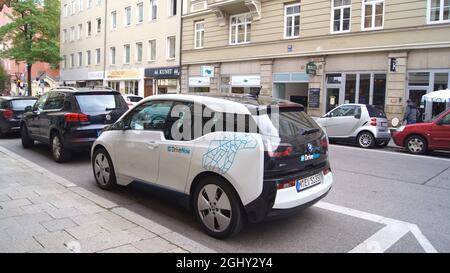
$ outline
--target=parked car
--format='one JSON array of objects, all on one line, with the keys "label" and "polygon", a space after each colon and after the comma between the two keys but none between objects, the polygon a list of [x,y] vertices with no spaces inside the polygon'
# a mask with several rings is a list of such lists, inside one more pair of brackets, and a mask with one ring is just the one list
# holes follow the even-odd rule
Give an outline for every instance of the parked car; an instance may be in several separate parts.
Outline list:
[{"label": "parked car", "polygon": [[403,147],[410,153],[415,154],[424,154],[432,150],[445,150],[450,151],[450,108],[442,113],[431,122],[413,124],[402,126],[393,133],[393,138],[396,145]]},{"label": "parked car", "polygon": [[137,103],[143,99],[142,97],[136,95],[130,94],[127,94],[123,95],[123,97],[125,100],[129,108],[131,108],[137,104]]},{"label": "parked car", "polygon": [[26,106],[34,104],[38,98],[30,97],[0,97],[0,136],[1,138],[4,134],[18,132],[20,131],[20,121],[25,110]]},{"label": "parked car", "polygon": [[316,122],[326,130],[330,141],[344,141],[356,143],[363,148],[382,147],[387,145],[391,139],[391,135],[388,126],[388,121],[384,111],[372,105],[362,104],[345,104],[340,106],[339,106],[320,118],[316,119]]},{"label": "parked car", "polygon": [[23,147],[27,149],[33,147],[35,141],[50,144],[54,160],[59,163],[64,162],[70,159],[73,149],[89,149],[100,134],[102,129],[106,126],[113,123],[123,114],[128,110],[127,105],[119,92],[104,88],[82,88],[78,89],[71,87],[61,87],[48,92],[41,96],[34,106],[28,106],[21,122],[20,127]]},{"label": "parked car", "polygon": [[[98,187],[109,190],[119,185],[127,185],[133,182],[140,182],[172,193],[188,207],[193,210],[199,224],[208,235],[219,238],[225,238],[239,232],[246,220],[255,223],[266,219],[289,215],[299,209],[310,206],[326,195],[331,189],[333,180],[328,157],[328,142],[325,132],[305,113],[302,105],[271,98],[240,95],[153,95],[143,100],[114,124],[105,129],[92,148],[92,168]],[[199,114],[195,109],[204,109]],[[279,106],[279,112],[274,111]]]}]

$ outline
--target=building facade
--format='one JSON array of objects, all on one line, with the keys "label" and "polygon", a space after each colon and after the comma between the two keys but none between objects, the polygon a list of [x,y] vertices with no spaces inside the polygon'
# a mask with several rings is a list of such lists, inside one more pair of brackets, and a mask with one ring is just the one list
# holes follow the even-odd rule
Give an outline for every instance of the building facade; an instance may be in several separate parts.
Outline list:
[{"label": "building facade", "polygon": [[[396,117],[401,120],[407,98],[411,99],[419,105],[422,94],[448,88],[450,81],[450,2],[445,0],[305,0],[299,1],[270,0],[188,0],[183,11],[182,34],[182,92],[219,92],[242,93],[260,90],[264,94],[305,104],[310,115],[320,116],[342,103],[370,103],[384,108],[390,120]],[[426,107],[428,118],[445,106],[437,104]]]},{"label": "building facade", "polygon": [[181,2],[176,0],[135,0],[123,1],[101,0],[62,0],[61,5],[62,12],[61,19],[61,54],[63,59],[61,77],[65,85],[83,86],[106,85],[123,93],[144,96],[163,93],[174,93],[179,90],[180,66],[179,50],[180,46]]}]

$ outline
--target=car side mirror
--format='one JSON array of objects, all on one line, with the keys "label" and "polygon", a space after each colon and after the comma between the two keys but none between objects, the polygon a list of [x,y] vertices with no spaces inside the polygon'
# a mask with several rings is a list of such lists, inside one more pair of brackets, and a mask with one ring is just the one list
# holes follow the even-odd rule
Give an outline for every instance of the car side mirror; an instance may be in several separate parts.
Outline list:
[{"label": "car side mirror", "polygon": [[333,116],[331,114],[327,114],[322,117],[324,118],[330,118]]},{"label": "car side mirror", "polygon": [[26,106],[24,110],[26,112],[31,112],[33,108],[30,104],[29,106]]},{"label": "car side mirror", "polygon": [[118,121],[118,122],[114,124],[112,129],[115,130],[129,130],[130,128],[130,126],[126,124],[123,120],[122,120]]}]

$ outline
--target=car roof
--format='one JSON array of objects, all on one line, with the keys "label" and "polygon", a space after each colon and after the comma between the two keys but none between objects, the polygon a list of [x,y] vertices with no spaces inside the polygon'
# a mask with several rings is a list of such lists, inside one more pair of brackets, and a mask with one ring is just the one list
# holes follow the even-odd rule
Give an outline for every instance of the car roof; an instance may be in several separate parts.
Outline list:
[{"label": "car roof", "polygon": [[121,94],[118,91],[107,87],[71,87],[63,86],[61,87],[52,88],[49,92],[53,92],[55,91],[60,92],[75,93],[73,94],[80,93],[99,92],[105,92]]},{"label": "car roof", "polygon": [[206,105],[214,111],[239,114],[251,114],[252,110],[256,110],[261,108],[270,106],[289,107],[298,107],[305,108],[300,104],[294,103],[286,100],[282,100],[267,96],[255,96],[247,94],[231,94],[209,93],[191,93],[187,94],[172,94],[156,95],[145,98],[141,102],[143,103],[147,101],[158,100],[174,100],[200,103]]},{"label": "car roof", "polygon": [[38,100],[37,99],[36,97],[28,96],[0,96],[0,99],[11,100],[25,100],[34,99]]}]

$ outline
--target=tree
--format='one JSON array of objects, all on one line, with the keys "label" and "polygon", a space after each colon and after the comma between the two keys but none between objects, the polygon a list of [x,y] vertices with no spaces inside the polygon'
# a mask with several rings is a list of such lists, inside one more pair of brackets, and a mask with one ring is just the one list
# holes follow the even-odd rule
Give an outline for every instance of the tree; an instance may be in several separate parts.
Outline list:
[{"label": "tree", "polygon": [[20,62],[25,62],[27,67],[28,96],[32,94],[31,86],[31,69],[33,64],[37,62],[45,62],[57,66],[60,60],[59,46],[60,4],[59,0],[43,0],[39,1],[33,0],[11,0],[10,5],[13,13],[8,15],[12,21],[4,26],[0,27],[0,42],[4,44],[4,49],[0,52],[0,56]]},{"label": "tree", "polygon": [[4,90],[5,90],[8,85],[9,79],[9,77],[6,71],[0,63],[0,96]]}]

